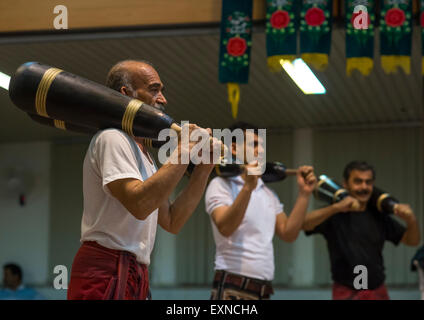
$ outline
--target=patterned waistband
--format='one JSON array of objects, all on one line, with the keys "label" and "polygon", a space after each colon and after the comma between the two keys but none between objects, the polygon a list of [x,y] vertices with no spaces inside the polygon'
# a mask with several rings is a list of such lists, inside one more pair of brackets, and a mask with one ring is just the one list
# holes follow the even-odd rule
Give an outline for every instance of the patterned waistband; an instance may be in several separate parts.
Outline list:
[{"label": "patterned waistband", "polygon": [[229,284],[237,288],[251,292],[256,294],[262,297],[267,296],[274,293],[273,290],[271,281],[262,280],[244,276],[228,272],[224,270],[216,270],[214,278],[214,284]]}]

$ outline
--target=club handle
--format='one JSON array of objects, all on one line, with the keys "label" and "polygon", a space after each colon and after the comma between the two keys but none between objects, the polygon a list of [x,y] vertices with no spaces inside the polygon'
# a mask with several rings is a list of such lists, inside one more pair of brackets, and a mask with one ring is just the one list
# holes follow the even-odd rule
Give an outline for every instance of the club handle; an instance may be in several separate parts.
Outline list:
[{"label": "club handle", "polygon": [[[178,133],[180,133],[182,129],[181,128],[178,124],[174,123],[172,123],[171,128],[172,129],[176,131]],[[226,153],[226,147],[222,142],[221,147],[221,157],[225,157]],[[212,139],[212,138],[213,137],[209,138]]]},{"label": "club handle", "polygon": [[286,169],[285,173],[286,173],[287,176],[293,176],[297,175],[298,171],[298,169]]}]

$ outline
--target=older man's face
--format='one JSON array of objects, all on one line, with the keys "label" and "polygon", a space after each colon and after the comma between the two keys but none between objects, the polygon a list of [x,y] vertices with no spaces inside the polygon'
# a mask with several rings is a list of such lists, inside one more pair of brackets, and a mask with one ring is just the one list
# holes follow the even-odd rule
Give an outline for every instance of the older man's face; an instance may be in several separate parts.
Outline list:
[{"label": "older man's face", "polygon": [[133,89],[132,96],[137,99],[141,100],[147,104],[157,107],[163,111],[167,103],[166,97],[165,99],[164,94],[164,86],[158,74],[154,68],[149,65],[139,63],[141,64],[134,65],[133,74]]}]

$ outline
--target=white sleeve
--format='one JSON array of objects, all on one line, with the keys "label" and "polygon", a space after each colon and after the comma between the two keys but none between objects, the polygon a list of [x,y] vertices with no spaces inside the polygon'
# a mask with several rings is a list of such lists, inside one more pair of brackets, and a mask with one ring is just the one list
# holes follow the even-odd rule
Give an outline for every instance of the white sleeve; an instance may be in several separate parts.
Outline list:
[{"label": "white sleeve", "polygon": [[93,150],[93,157],[101,175],[103,188],[106,193],[110,194],[109,188],[106,187],[107,184],[118,179],[133,178],[143,181],[139,170],[135,153],[136,150],[132,149],[127,137],[122,133],[117,130],[104,130],[97,138]]},{"label": "white sleeve", "polygon": [[275,215],[277,215],[283,212],[284,208],[284,206],[279,199],[279,198],[275,191],[267,187],[267,188],[272,194],[273,202],[273,206],[275,211]]},{"label": "white sleeve", "polygon": [[220,177],[216,177],[210,182],[205,194],[205,205],[206,211],[209,215],[217,208],[221,206],[231,206],[234,200],[232,194],[231,188],[226,180]]}]

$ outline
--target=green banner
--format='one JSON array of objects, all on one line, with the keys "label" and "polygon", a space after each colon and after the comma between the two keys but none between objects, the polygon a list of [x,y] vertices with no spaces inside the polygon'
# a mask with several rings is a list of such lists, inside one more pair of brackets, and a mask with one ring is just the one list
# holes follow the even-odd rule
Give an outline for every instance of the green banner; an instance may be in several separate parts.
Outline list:
[{"label": "green banner", "polygon": [[302,55],[302,59],[307,63],[310,64],[319,70],[324,70],[328,64],[328,56],[330,52],[331,44],[332,16],[332,0],[301,0],[300,19],[300,51]]},{"label": "green banner", "polygon": [[266,46],[268,59],[266,60],[271,71],[276,72],[281,70],[280,60],[293,60],[296,58],[297,48],[297,27],[298,23],[297,14],[297,5],[299,2],[295,0],[267,0],[266,29]]},{"label": "green banner", "polygon": [[346,65],[346,73],[350,76],[352,71],[356,69],[364,75],[369,75],[373,67],[374,47],[374,31],[375,15],[374,11],[375,7],[375,1],[371,0],[345,0],[346,16],[346,56],[347,60]]},{"label": "green banner", "polygon": [[238,105],[240,98],[240,92],[239,83],[248,83],[251,45],[252,25],[252,0],[222,0],[222,7],[219,66],[219,81],[222,83],[227,83],[228,89],[228,98],[232,108],[232,114],[233,118],[237,118],[238,109]]},{"label": "green banner", "polygon": [[222,9],[221,31],[220,44],[220,51],[219,80],[222,84],[231,82],[238,83],[248,83],[251,44],[252,26],[252,0],[223,0]]},{"label": "green banner", "polygon": [[381,11],[380,28],[380,39],[381,61],[383,69],[387,73],[396,73],[397,67],[401,67],[406,74],[410,74],[410,60],[412,40],[412,0],[384,0]]}]

